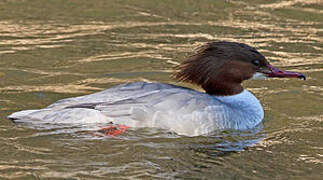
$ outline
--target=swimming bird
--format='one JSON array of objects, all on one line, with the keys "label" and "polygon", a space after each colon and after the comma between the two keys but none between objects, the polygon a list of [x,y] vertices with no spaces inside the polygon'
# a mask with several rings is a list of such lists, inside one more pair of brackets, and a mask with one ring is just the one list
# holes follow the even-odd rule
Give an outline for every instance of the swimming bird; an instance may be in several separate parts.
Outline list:
[{"label": "swimming bird", "polygon": [[160,83],[136,82],[118,85],[106,90],[92,94],[83,96],[64,99],[58,101],[43,109],[33,110],[26,110],[13,113],[7,117],[15,122],[28,122],[34,124],[103,124],[113,123],[135,128],[146,127],[152,127],[164,129],[174,132],[180,135],[191,136],[205,135],[217,130],[247,130],[253,128],[262,122],[264,116],[264,112],[262,106],[257,98],[250,92],[242,87],[241,83],[246,80],[252,79],[281,78],[300,78],[305,80],[305,74],[280,70],[272,66],[263,55],[254,48],[243,43],[222,41],[218,41],[205,44],[198,48],[196,52],[180,64],[176,69],[174,77],[181,81],[192,83],[201,86],[205,92],[199,91],[185,87],[170,84]]}]

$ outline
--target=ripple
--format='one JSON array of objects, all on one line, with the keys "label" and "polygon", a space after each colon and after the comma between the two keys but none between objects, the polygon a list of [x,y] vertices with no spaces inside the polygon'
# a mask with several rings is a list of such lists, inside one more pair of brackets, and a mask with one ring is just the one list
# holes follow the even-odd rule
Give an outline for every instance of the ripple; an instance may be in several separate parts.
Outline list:
[{"label": "ripple", "polygon": [[[310,155],[301,154],[297,160],[300,161],[304,161],[306,163],[322,164],[323,164],[323,158],[319,159],[316,157],[314,157]],[[320,157],[319,155],[318,157]]]},{"label": "ripple", "polygon": [[272,9],[288,7],[298,4],[303,4],[301,5],[308,4],[319,4],[323,2],[320,0],[291,0],[289,1],[283,1],[275,3],[269,4],[260,5],[261,8],[272,8]]},{"label": "ripple", "polygon": [[160,54],[158,54],[154,51],[142,51],[138,52],[133,52],[115,53],[111,53],[104,55],[98,55],[78,60],[78,62],[89,62],[104,61],[115,60],[128,59],[142,57],[146,57],[154,59],[156,59],[167,60],[171,58],[164,57]]},{"label": "ripple", "polygon": [[57,84],[53,85],[46,85],[38,86],[29,85],[31,86],[26,85],[14,86],[9,86],[0,88],[0,91],[6,92],[6,94],[18,93],[27,92],[47,92],[66,93],[87,93],[94,90],[102,90],[102,88],[93,87],[85,86],[87,85],[69,84]]}]

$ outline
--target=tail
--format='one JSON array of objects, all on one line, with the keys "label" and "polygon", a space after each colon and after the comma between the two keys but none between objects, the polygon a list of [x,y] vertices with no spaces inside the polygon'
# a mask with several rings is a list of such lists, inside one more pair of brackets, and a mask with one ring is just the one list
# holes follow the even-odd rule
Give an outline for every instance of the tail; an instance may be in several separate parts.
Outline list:
[{"label": "tail", "polygon": [[41,111],[39,110],[23,110],[25,111],[21,111],[10,114],[12,115],[7,116],[7,119],[14,121],[12,122],[25,121],[30,121],[32,119],[37,119],[38,116],[38,120],[40,118],[42,117],[40,117],[42,113],[38,113]]}]

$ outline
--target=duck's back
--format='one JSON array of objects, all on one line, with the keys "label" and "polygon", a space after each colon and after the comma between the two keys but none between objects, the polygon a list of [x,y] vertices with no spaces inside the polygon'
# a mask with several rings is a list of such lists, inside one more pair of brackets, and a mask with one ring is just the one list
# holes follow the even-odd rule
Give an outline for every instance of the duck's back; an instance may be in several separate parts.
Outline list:
[{"label": "duck's back", "polygon": [[106,123],[113,122],[113,123],[126,125],[132,127],[155,127],[172,130],[179,134],[193,136],[208,133],[217,129],[224,129],[227,127],[234,127],[237,122],[231,120],[240,115],[239,111],[235,111],[224,101],[213,96],[187,88],[168,84],[156,83],[137,82],[133,83],[122,84],[100,92],[89,95],[60,100],[51,105],[46,108],[38,110],[30,110],[14,113],[8,118],[22,122],[45,123],[68,124],[75,124]]}]

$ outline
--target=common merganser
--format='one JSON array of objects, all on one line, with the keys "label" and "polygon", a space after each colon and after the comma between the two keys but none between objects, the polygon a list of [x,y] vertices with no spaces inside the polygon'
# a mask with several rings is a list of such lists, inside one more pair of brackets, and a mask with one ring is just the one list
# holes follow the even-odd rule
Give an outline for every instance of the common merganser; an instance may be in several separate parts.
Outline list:
[{"label": "common merganser", "polygon": [[264,117],[264,111],[258,99],[251,93],[240,85],[244,80],[253,79],[264,79],[270,77],[293,77],[305,79],[305,75],[301,73],[282,71],[270,65],[264,56],[254,48],[242,43],[221,41],[219,42],[211,42],[200,47],[195,54],[191,56],[177,67],[177,71],[175,77],[181,81],[189,82],[201,86],[205,91],[205,93],[188,88],[175,85],[160,83],[137,82],[122,84],[103,91],[88,95],[60,100],[43,109],[35,110],[27,110],[14,113],[7,117],[16,122],[25,122],[51,124],[99,124],[106,123],[120,124],[135,128],[142,127],[155,127],[165,129],[176,133],[180,135],[193,136],[204,135],[216,130],[224,130],[228,129],[241,130],[246,130],[254,127],[261,123]]}]

